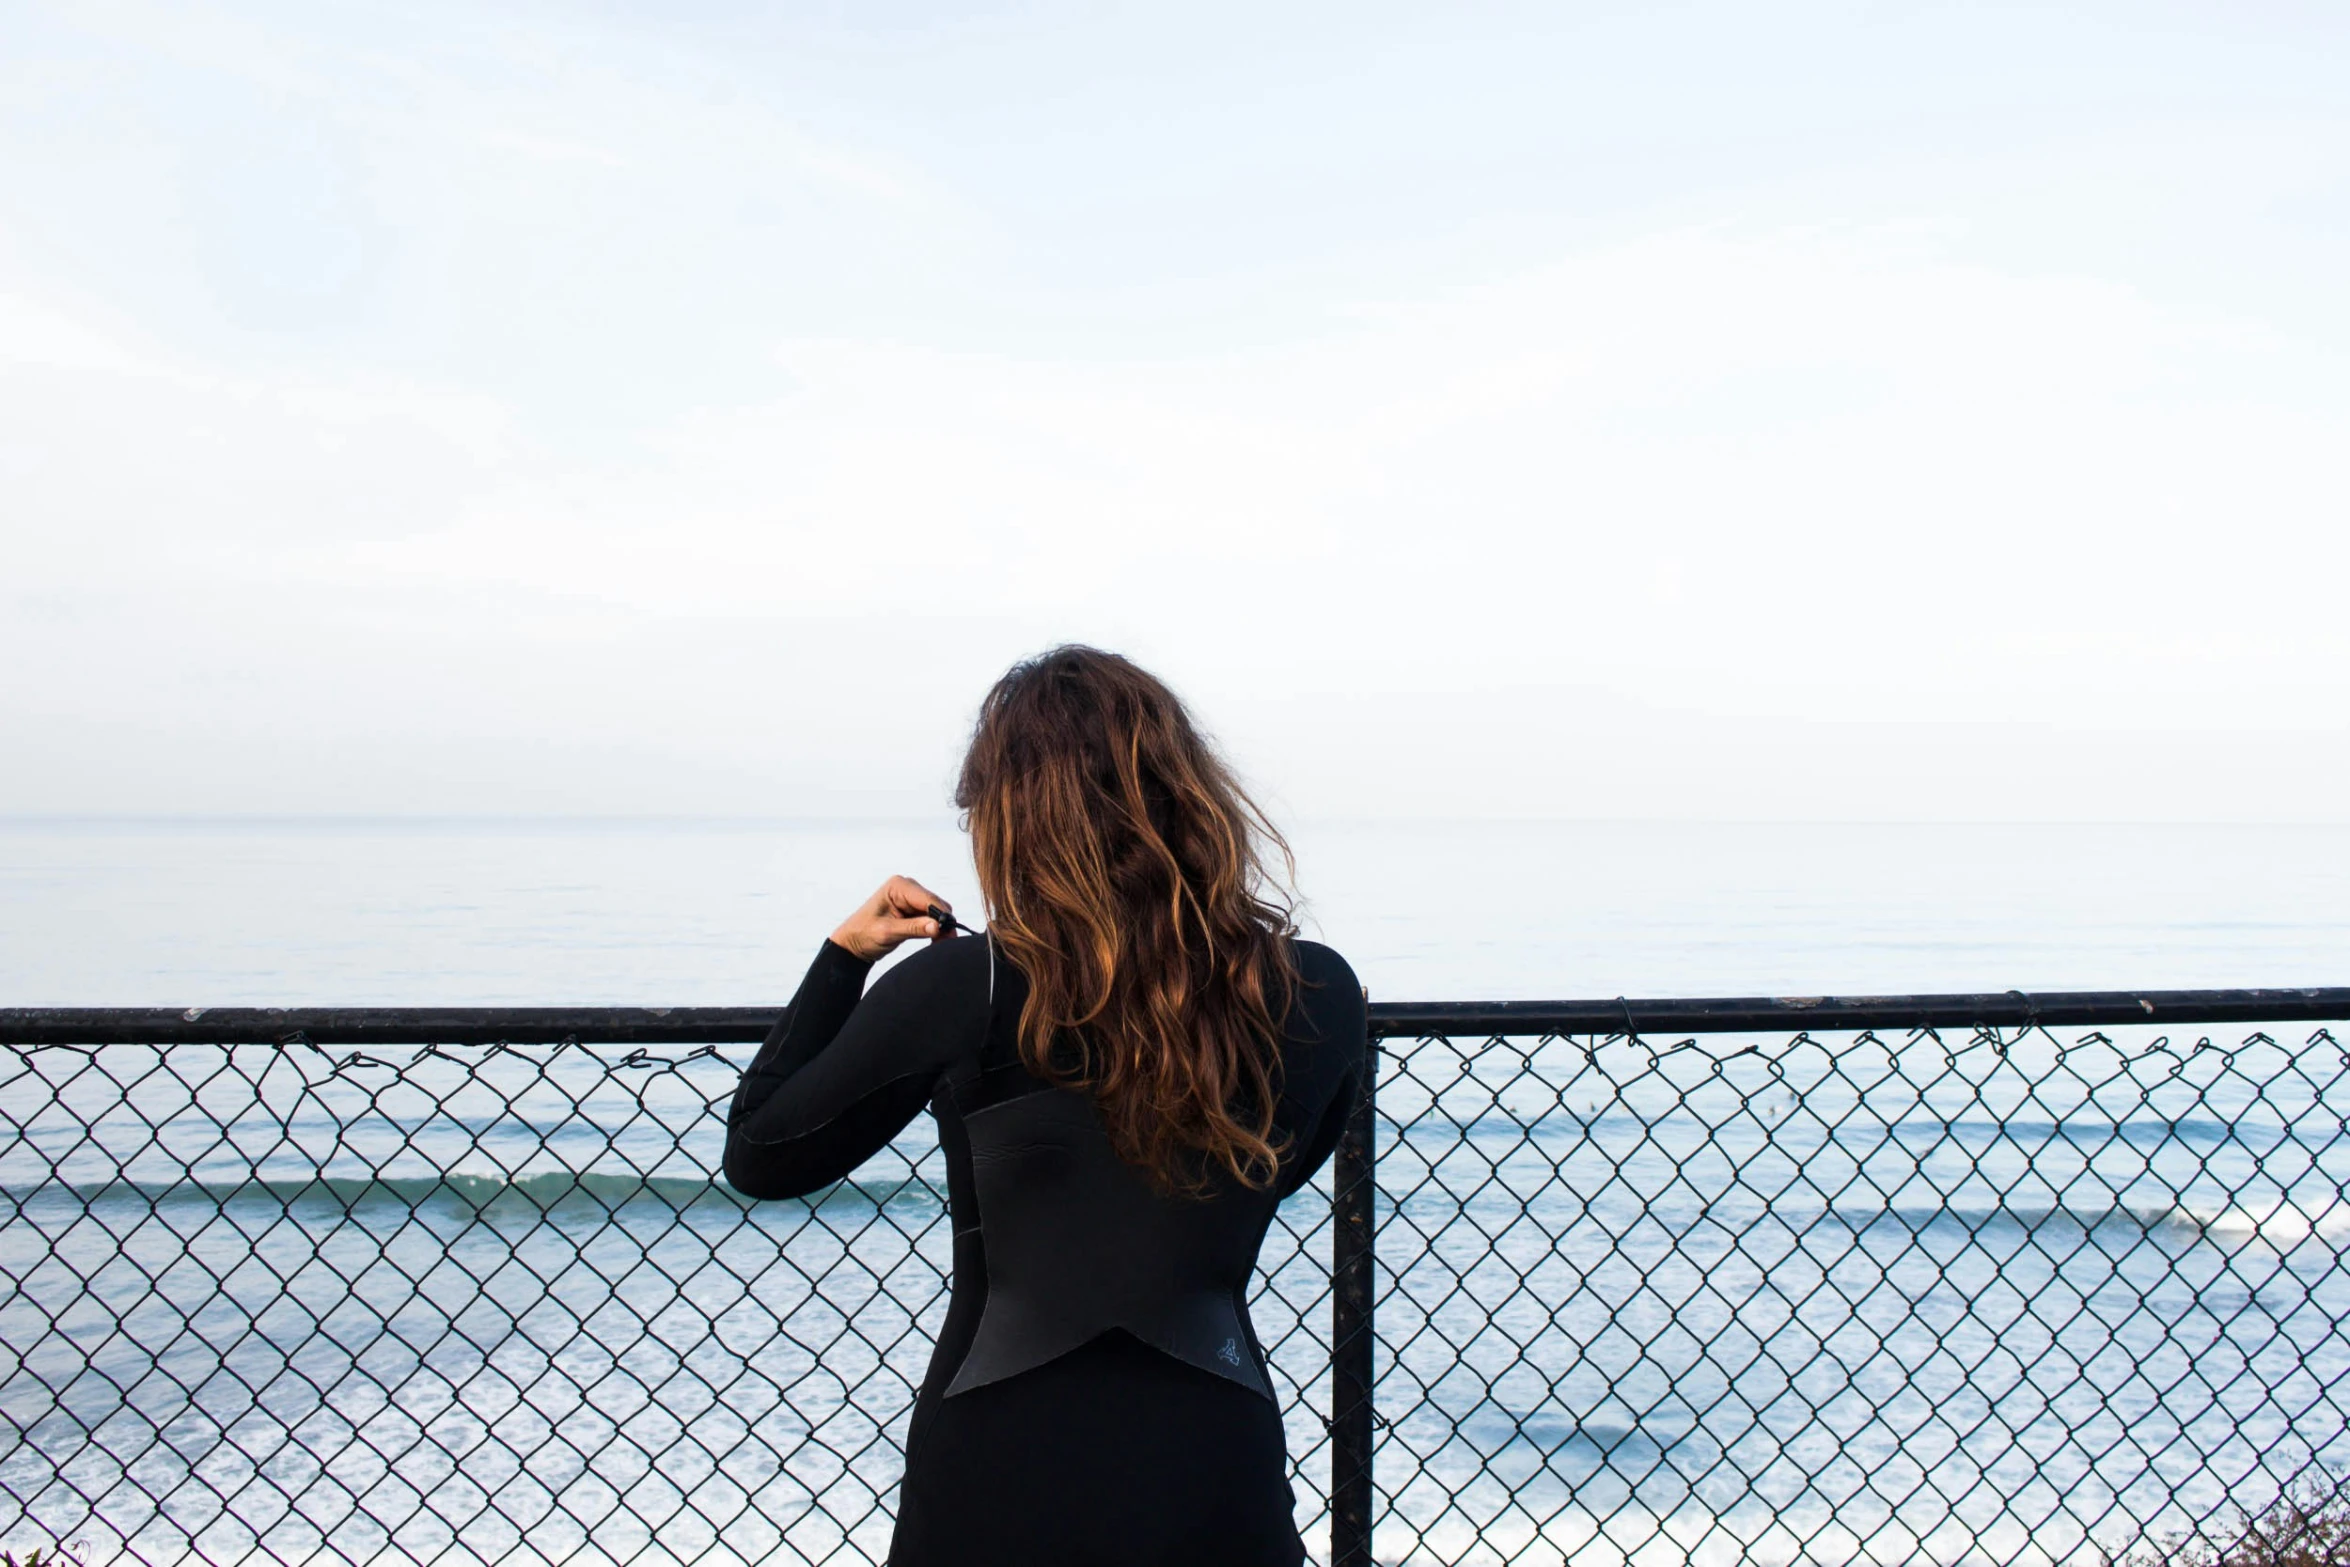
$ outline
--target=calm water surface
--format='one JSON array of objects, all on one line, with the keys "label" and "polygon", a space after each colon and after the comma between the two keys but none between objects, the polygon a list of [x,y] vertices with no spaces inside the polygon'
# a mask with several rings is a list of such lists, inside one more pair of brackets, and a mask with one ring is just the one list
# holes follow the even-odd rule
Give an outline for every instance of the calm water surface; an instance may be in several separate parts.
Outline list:
[{"label": "calm water surface", "polygon": [[[1307,927],[1347,952],[1375,996],[1404,999],[2350,984],[2350,827],[1530,824],[1308,824],[1295,832]],[[53,823],[0,821],[0,1004],[761,1003],[785,998],[816,941],[886,873],[915,874],[968,909],[978,903],[962,836],[942,823]]]}]

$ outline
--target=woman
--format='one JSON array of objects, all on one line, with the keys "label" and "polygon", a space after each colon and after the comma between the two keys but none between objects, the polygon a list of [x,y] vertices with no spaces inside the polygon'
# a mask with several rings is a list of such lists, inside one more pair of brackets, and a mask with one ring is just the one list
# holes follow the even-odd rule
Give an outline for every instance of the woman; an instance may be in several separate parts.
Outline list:
[{"label": "woman", "polygon": [[[883,885],[822,946],[790,1007],[746,1071],[729,1116],[726,1177],[752,1198],[803,1196],[847,1175],[929,1106],[945,1153],[954,1239],[951,1302],[909,1428],[892,1567],[1083,1564],[1290,1567],[1302,1560],[1279,1415],[1244,1298],[1275,1205],[1306,1182],[1335,1146],[1365,1053],[1362,993],[1343,958],[1295,936],[1287,908],[1271,898],[1264,849],[1284,846],[1162,684],[1123,657],[1067,646],[1015,667],[986,696],[957,789],[991,923],[984,937],[954,940],[944,901],[902,876]],[[914,937],[933,942],[862,992],[873,961]]]}]

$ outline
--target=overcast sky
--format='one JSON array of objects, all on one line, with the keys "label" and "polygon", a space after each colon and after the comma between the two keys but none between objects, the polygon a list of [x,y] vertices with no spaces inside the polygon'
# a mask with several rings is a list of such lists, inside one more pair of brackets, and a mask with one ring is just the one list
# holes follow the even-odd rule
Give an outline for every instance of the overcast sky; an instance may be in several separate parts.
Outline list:
[{"label": "overcast sky", "polygon": [[0,4],[0,812],[934,813],[975,700],[1009,658],[1065,638],[1126,648],[1174,680],[1283,811],[1344,815],[2350,820],[2350,11],[2335,4],[1067,5]]}]

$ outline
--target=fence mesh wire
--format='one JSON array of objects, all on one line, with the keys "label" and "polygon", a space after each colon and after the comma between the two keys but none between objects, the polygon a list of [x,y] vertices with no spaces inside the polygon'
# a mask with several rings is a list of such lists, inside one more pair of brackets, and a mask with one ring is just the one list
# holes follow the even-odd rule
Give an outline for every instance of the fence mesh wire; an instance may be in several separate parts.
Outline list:
[{"label": "fence mesh wire", "polygon": [[2089,1562],[2166,1537],[2225,1547],[2237,1514],[2350,1459],[2350,1142],[2343,1137],[2350,1063],[2331,1032],[2217,1042],[2113,1032],[1689,1040],[1447,1039],[1387,1042],[1379,1080],[1378,1562]]},{"label": "fence mesh wire", "polygon": [[[1378,1081],[1376,1559],[1383,1563],[2081,1560],[2158,1532],[2220,1533],[2234,1504],[2259,1508],[2296,1477],[2350,1461],[2350,1058],[2327,1030],[2192,1041],[2129,1033],[1737,1039],[1439,1038],[1385,1041]],[[88,1560],[879,1562],[885,1554],[904,1423],[945,1298],[943,1180],[926,1120],[821,1201],[745,1205],[711,1179],[739,1052],[515,1045],[333,1053],[295,1045],[12,1047],[0,1061],[0,1547],[86,1542]],[[1287,1415],[1303,1532],[1319,1552],[1329,1475],[1328,1181],[1284,1207],[1253,1306]]]},{"label": "fence mesh wire", "polygon": [[[12,1287],[0,1309],[0,1543],[89,1542],[91,1558],[386,1562],[880,1562],[886,1553],[905,1422],[944,1303],[950,1239],[937,1148],[925,1120],[819,1201],[746,1204],[712,1180],[737,1067],[714,1052],[499,1046],[333,1056],[304,1046],[27,1048],[1,1058],[0,1267]],[[1268,1273],[1254,1309],[1289,1408],[1300,1498],[1324,1495],[1325,1433],[1306,1410],[1327,1378],[1327,1266],[1303,1260],[1329,1198],[1289,1204],[1264,1253]]]}]

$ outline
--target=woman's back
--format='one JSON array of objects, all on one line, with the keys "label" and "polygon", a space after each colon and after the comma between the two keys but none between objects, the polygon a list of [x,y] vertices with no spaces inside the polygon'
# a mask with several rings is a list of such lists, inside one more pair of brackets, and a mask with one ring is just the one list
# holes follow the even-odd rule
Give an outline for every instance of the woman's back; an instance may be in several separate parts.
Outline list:
[{"label": "woman's back", "polygon": [[[981,986],[993,962],[993,1000],[982,994],[985,1034],[962,1074],[944,1073],[945,1092],[934,1106],[948,1137],[951,1184],[955,1162],[970,1166],[965,1206],[980,1230],[986,1284],[984,1312],[950,1376],[949,1392],[958,1392],[1032,1368],[1113,1329],[1269,1397],[1271,1392],[1245,1320],[1245,1294],[1274,1208],[1324,1163],[1340,1131],[1364,1041],[1360,989],[1342,957],[1317,943],[1297,943],[1300,981],[1283,1032],[1274,1135],[1286,1152],[1273,1183],[1254,1189],[1219,1173],[1198,1194],[1170,1192],[1118,1157],[1088,1096],[1035,1078],[1020,1061],[1016,1033],[1026,982],[981,942]],[[971,954],[937,949],[934,957],[968,970]],[[950,990],[969,978],[941,975]]]},{"label": "woman's back", "polygon": [[1218,1174],[1198,1193],[1167,1189],[1118,1157],[1087,1094],[1040,1079],[1023,1062],[1017,1034],[1027,983],[985,937],[937,942],[862,988],[870,966],[828,942],[738,1090],[726,1151],[729,1181],[752,1197],[804,1196],[848,1174],[928,1106],[944,1150],[955,1255],[949,1307],[908,1431],[908,1464],[893,1564],[1197,1561],[1205,1540],[1219,1562],[1298,1561],[1272,1387],[1245,1306],[1257,1255],[1276,1207],[1324,1164],[1342,1129],[1366,1053],[1362,994],[1343,958],[1319,943],[1295,942],[1298,979],[1281,1035],[1273,1140],[1282,1151],[1273,1181],[1257,1188]]}]

